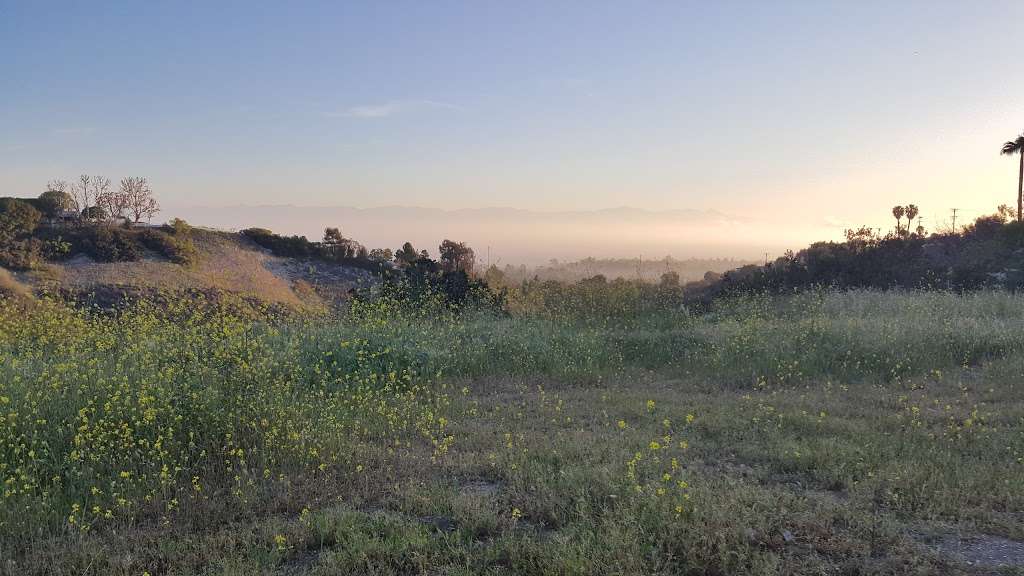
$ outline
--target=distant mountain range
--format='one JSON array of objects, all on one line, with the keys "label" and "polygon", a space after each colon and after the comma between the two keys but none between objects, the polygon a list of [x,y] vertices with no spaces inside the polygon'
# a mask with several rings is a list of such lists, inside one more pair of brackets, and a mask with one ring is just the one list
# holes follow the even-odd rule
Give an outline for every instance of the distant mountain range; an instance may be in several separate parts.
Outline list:
[{"label": "distant mountain range", "polygon": [[[193,224],[231,230],[252,227],[268,228],[278,233],[319,238],[326,226],[339,227],[345,236],[354,238],[368,247],[396,248],[406,241],[411,241],[417,249],[426,249],[435,255],[439,243],[445,238],[466,242],[475,249],[479,264],[493,263],[510,264],[541,264],[553,259],[578,259],[590,256],[618,258],[631,257],[730,257],[753,259],[763,257],[764,251],[775,252],[787,248],[784,234],[762,234],[755,232],[766,227],[756,221],[711,210],[671,210],[657,211],[627,207],[572,211],[539,211],[506,207],[447,209],[401,206],[362,208],[339,206],[238,205],[214,207],[194,206],[169,206],[164,211],[165,218],[181,217]],[[793,239],[795,247],[807,243],[799,239]]]}]

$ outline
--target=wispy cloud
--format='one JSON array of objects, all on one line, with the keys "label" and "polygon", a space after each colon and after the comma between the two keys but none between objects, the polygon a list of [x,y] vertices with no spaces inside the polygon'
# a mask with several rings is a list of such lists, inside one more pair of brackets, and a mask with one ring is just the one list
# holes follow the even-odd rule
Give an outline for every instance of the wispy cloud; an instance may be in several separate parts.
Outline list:
[{"label": "wispy cloud", "polygon": [[53,135],[62,136],[87,135],[94,132],[94,128],[90,127],[65,127],[61,128],[56,128],[52,130]]},{"label": "wispy cloud", "polygon": [[459,106],[453,104],[431,100],[397,100],[376,104],[353,106],[340,111],[324,112],[325,116],[333,118],[350,118],[367,119],[384,118],[412,111],[428,109],[439,109],[460,110]]}]

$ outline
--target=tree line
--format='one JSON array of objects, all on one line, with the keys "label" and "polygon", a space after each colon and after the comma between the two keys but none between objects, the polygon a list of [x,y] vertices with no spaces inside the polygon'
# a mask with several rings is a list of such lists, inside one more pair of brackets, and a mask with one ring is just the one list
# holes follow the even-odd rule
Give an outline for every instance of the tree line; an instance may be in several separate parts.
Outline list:
[{"label": "tree line", "polygon": [[150,219],[160,211],[160,206],[151,188],[147,178],[134,176],[122,178],[118,187],[113,187],[110,179],[100,175],[91,175],[82,174],[77,181],[71,182],[61,179],[52,180],[47,183],[47,190],[40,195],[39,200],[52,217],[58,213],[77,212],[81,219],[87,221],[98,221],[122,219],[128,222],[138,223]]}]

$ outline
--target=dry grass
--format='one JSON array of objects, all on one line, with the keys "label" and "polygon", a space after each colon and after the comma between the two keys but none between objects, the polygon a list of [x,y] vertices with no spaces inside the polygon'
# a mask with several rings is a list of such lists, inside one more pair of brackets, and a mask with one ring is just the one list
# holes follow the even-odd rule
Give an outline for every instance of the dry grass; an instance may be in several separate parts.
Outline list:
[{"label": "dry grass", "polygon": [[196,230],[194,240],[199,253],[199,262],[191,268],[153,257],[137,262],[101,263],[85,258],[77,258],[58,266],[63,272],[62,286],[83,291],[105,286],[159,289],[169,291],[202,290],[215,289],[253,297],[266,302],[297,307],[320,303],[315,294],[305,293],[302,298],[293,290],[291,279],[274,274],[273,262],[279,258],[267,254],[240,236]]},{"label": "dry grass", "polygon": [[6,269],[0,267],[0,296],[11,296],[20,299],[32,299],[32,294],[30,288],[20,282]]}]

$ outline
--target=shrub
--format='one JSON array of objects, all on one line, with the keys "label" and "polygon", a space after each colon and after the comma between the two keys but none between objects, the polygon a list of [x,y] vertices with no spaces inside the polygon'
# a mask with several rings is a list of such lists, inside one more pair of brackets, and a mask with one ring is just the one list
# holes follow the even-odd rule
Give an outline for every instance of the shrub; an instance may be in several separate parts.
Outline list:
[{"label": "shrub", "polygon": [[41,213],[27,202],[12,198],[1,198],[0,203],[0,244],[5,244],[23,236],[31,234],[37,227],[41,218]]},{"label": "shrub", "polygon": [[47,243],[34,238],[29,238],[24,240],[12,241],[0,247],[0,265],[10,269],[23,271],[36,269],[45,261],[44,253]]},{"label": "shrub", "polygon": [[82,210],[82,217],[87,220],[98,221],[107,220],[109,216],[106,210],[100,206],[92,206]]},{"label": "shrub", "polygon": [[191,265],[197,262],[198,253],[192,240],[186,233],[172,235],[155,229],[145,229],[137,234],[138,241],[147,248],[161,254],[173,262],[184,265]]},{"label": "shrub", "polygon": [[94,259],[107,262],[130,261],[137,261],[141,256],[141,250],[131,231],[105,226],[99,226],[87,229],[90,231],[82,240],[81,248]]}]

